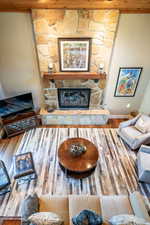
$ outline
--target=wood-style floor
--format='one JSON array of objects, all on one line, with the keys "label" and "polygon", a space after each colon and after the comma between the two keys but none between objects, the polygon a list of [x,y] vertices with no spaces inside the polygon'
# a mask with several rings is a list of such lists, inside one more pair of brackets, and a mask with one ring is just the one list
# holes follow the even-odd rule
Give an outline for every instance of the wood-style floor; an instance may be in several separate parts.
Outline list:
[{"label": "wood-style floor", "polygon": [[[12,155],[15,150],[18,147],[23,135],[23,134],[16,136],[12,138],[6,139],[4,139],[0,140],[0,158],[4,160],[5,162],[6,167],[9,169],[11,164]],[[53,128],[85,128],[118,128],[120,123],[128,119],[109,119],[108,123],[105,125],[99,126],[101,125],[96,126],[98,125],[65,125],[55,125],[43,126],[39,126],[42,128],[46,127]]]},{"label": "wood-style floor", "polygon": [[[23,135],[19,135],[19,136],[14,137],[10,139],[8,139],[0,140],[0,158],[2,158],[5,162],[8,169],[10,169],[11,165],[12,158],[12,154],[16,151],[19,146]],[[116,128],[120,125],[118,124],[124,120],[122,119],[111,119],[107,125],[103,126],[60,126],[63,127],[91,127],[108,128]],[[20,222],[16,220],[14,221],[4,221],[3,225],[19,225],[20,223]],[[59,126],[48,126],[51,127],[61,127]]]},{"label": "wood-style floor", "polygon": [[0,220],[0,225],[20,225],[20,223],[21,225],[20,220],[4,220],[1,222]]}]

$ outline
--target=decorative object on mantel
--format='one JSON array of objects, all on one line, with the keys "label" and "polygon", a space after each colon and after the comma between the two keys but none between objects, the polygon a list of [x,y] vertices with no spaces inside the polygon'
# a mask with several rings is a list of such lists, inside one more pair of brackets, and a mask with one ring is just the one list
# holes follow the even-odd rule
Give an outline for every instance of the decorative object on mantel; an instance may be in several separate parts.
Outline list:
[{"label": "decorative object on mantel", "polygon": [[9,192],[10,192],[11,188],[10,190],[10,184],[11,184],[9,176],[7,170],[3,161],[1,159],[0,162],[0,195],[3,195]]},{"label": "decorative object on mantel", "polygon": [[72,145],[71,143],[69,150],[72,156],[76,157],[81,155],[86,152],[87,148],[86,150],[86,146],[85,146],[80,143],[73,143]]},{"label": "decorative object on mantel", "polygon": [[60,71],[89,71],[90,63],[90,54],[91,42],[91,38],[58,38],[59,56]]},{"label": "decorative object on mantel", "polygon": [[119,72],[116,87],[114,96],[117,97],[133,97],[135,94],[140,77],[142,71],[142,67],[121,67],[119,70]]},{"label": "decorative object on mantel", "polygon": [[104,63],[100,63],[98,73],[102,73],[102,75],[105,71],[104,70]]},{"label": "decorative object on mantel", "polygon": [[53,63],[49,63],[48,66],[48,73],[51,74],[53,73]]}]

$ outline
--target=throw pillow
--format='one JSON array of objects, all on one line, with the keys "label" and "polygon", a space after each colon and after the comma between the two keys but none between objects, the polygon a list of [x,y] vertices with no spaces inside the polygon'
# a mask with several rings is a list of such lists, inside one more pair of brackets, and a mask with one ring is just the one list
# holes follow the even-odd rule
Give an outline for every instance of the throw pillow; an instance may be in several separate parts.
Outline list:
[{"label": "throw pillow", "polygon": [[147,115],[142,115],[137,121],[135,125],[135,128],[139,130],[139,131],[143,133],[150,132],[150,117],[146,116]]},{"label": "throw pillow", "polygon": [[84,210],[82,211],[77,215],[72,218],[72,223],[75,225],[102,225],[103,223],[102,217],[94,212],[95,211],[88,210]]},{"label": "throw pillow", "polygon": [[118,216],[114,216],[109,220],[110,224],[115,225],[150,225],[150,223],[145,221],[143,218],[140,218],[133,215],[116,215]]},{"label": "throw pillow", "polygon": [[38,212],[39,210],[39,201],[38,197],[36,193],[32,194],[34,195],[30,195],[25,199],[23,201],[21,207],[21,221],[22,219],[21,224],[24,225],[28,225],[31,223],[28,221],[28,217],[34,213]]},{"label": "throw pillow", "polygon": [[35,213],[31,215],[28,219],[30,222],[37,224],[35,225],[63,225],[63,219],[62,221],[61,217],[54,213],[50,212],[38,212],[40,213]]}]

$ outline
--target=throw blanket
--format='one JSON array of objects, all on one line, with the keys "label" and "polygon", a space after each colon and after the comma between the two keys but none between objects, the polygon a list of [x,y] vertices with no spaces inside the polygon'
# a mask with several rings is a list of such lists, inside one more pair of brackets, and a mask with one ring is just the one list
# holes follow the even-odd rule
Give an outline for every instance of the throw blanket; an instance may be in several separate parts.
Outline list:
[{"label": "throw blanket", "polygon": [[102,217],[94,212],[90,210],[85,210],[81,211],[78,215],[73,217],[72,220],[73,224],[76,225],[102,225],[103,223]]}]

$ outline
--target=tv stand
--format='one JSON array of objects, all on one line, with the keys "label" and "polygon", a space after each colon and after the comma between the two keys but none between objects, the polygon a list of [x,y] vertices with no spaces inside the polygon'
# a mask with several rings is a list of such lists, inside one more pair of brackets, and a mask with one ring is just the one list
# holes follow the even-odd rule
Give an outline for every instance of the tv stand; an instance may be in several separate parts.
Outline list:
[{"label": "tv stand", "polygon": [[35,127],[39,125],[39,121],[35,112],[33,111],[29,111],[27,112],[19,113],[15,115],[4,118],[2,118],[2,123],[7,136],[7,137],[11,137],[22,133],[25,131]]}]

